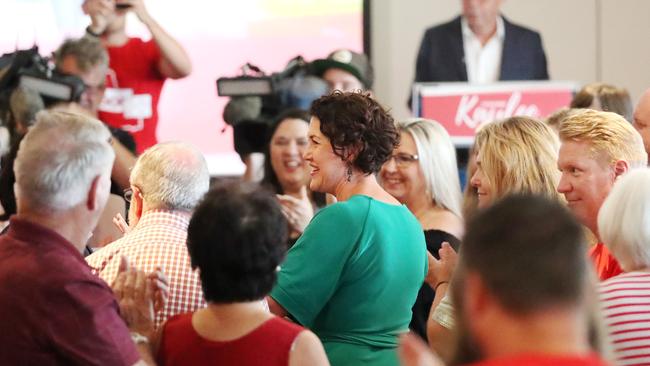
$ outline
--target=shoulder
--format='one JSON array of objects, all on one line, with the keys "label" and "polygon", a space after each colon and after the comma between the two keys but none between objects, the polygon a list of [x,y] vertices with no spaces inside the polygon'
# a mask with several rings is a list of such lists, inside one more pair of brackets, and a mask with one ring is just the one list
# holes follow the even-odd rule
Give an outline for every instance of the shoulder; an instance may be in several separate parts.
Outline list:
[{"label": "shoulder", "polygon": [[357,221],[363,220],[370,208],[371,199],[364,196],[354,196],[346,201],[338,202],[324,208],[318,211],[313,219],[324,220],[332,220],[332,219],[344,222]]},{"label": "shoulder", "polygon": [[461,25],[460,16],[459,16],[447,22],[435,25],[429,28],[425,32],[425,37],[435,37],[458,32],[458,34],[461,30]]},{"label": "shoulder", "polygon": [[289,360],[289,366],[309,364],[310,365],[328,365],[327,357],[322,344],[317,336],[311,331],[304,329],[297,336],[291,348]]},{"label": "shoulder", "polygon": [[511,35],[515,35],[519,37],[530,38],[541,38],[538,32],[532,29],[519,24],[510,22],[508,19],[502,16],[506,33],[506,36]]}]

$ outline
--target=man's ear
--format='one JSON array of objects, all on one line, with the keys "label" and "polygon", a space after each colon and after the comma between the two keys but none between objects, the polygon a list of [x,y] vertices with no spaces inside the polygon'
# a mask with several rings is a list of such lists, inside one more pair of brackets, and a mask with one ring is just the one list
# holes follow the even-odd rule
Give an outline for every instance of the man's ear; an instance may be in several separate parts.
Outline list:
[{"label": "man's ear", "polygon": [[87,194],[87,198],[86,205],[89,210],[92,211],[96,210],[99,206],[98,193],[100,182],[101,177],[98,175],[93,178],[89,190]]},{"label": "man's ear", "polygon": [[143,210],[143,197],[142,192],[138,189],[140,188],[135,187],[132,197],[131,204],[133,206],[134,212],[136,216],[138,219],[142,216]]},{"label": "man's ear", "polygon": [[620,159],[615,162],[613,167],[614,169],[615,179],[616,179],[629,171],[629,163],[625,160]]}]

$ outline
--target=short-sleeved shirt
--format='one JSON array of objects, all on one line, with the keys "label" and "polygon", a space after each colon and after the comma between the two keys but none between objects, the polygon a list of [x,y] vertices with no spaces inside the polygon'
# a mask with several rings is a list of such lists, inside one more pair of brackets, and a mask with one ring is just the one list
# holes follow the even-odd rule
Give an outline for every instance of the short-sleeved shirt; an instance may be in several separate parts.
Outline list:
[{"label": "short-sleeved shirt", "polygon": [[615,361],[617,365],[633,365],[650,364],[650,272],[628,272],[602,282],[599,287],[601,310],[612,347]]},{"label": "short-sleeved shirt", "polygon": [[156,209],[144,212],[134,229],[120,239],[96,251],[85,258],[87,262],[99,276],[108,283],[112,283],[116,278],[122,256],[126,257],[131,265],[138,269],[148,272],[155,271],[156,267],[161,267],[169,281],[169,295],[162,310],[155,315],[155,326],[158,327],[171,316],[194,311],[206,306],[198,273],[192,269],[186,243],[189,218],[186,214],[162,209]]},{"label": "short-sleeved shirt", "polygon": [[348,200],[331,205],[319,211],[288,255],[280,270],[277,283],[270,296],[301,324],[312,329],[320,338],[332,365],[397,365],[397,335],[407,332],[412,313],[411,309],[427,272],[426,246],[421,226],[405,206],[388,204],[363,195],[355,195]]},{"label": "short-sleeved shirt", "polygon": [[161,58],[160,51],[154,40],[144,41],[139,38],[130,38],[125,45],[108,47],[109,59],[109,74],[107,78],[107,88],[99,110],[99,119],[112,127],[119,128],[130,133],[135,140],[137,152],[141,153],[149,147],[157,144],[158,105],[165,78],[157,69]]},{"label": "short-sleeved shirt", "polygon": [[590,248],[588,254],[594,264],[598,276],[601,281],[603,281],[616,276],[624,272],[623,271],[618,262],[603,243],[598,243]]},{"label": "short-sleeved shirt", "polygon": [[52,230],[18,217],[14,216],[7,234],[0,237],[0,322],[3,330],[0,334],[0,365],[133,365],[140,357],[127,328],[118,313],[118,305],[110,289],[105,282],[92,273],[78,250],[64,238]]}]

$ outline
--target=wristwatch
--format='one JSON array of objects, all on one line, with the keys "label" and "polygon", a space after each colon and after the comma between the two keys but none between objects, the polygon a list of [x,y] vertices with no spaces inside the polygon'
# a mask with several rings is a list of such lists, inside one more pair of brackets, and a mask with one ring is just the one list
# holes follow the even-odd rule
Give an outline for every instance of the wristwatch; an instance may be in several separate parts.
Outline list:
[{"label": "wristwatch", "polygon": [[102,35],[100,34],[98,34],[92,31],[90,24],[85,30],[86,34],[87,34],[93,37],[98,38]]},{"label": "wristwatch", "polygon": [[149,343],[149,339],[145,336],[139,333],[135,332],[132,332],[130,333],[132,341],[136,344],[136,345],[144,343]]}]

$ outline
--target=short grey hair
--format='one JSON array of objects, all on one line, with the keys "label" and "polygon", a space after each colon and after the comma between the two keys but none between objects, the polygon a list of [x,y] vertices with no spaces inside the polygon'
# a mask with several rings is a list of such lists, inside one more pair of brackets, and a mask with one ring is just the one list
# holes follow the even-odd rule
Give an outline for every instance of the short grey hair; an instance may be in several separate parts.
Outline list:
[{"label": "short grey hair", "polygon": [[637,168],[618,178],[611,191],[599,211],[598,218],[598,228],[601,239],[619,262],[624,271],[632,271],[650,267],[650,168]]},{"label": "short grey hair", "polygon": [[76,60],[77,66],[82,73],[84,73],[97,66],[108,68],[109,62],[109,57],[108,53],[100,40],[94,37],[85,36],[77,39],[66,39],[54,53],[55,63],[58,68],[61,68],[66,57],[71,56]]},{"label": "short grey hair", "polygon": [[44,101],[43,100],[39,93],[25,86],[19,86],[11,93],[10,100],[10,109],[16,123],[21,125],[26,129],[31,126],[32,126],[36,119],[36,114],[45,109]]},{"label": "short grey hair", "polygon": [[138,159],[132,171],[130,179],[132,185],[137,187],[141,192],[147,204],[153,208],[189,211],[193,210],[208,190],[210,177],[205,159],[197,148],[187,143],[179,142],[166,142],[155,145],[144,152]]},{"label": "short grey hair", "polygon": [[409,133],[415,142],[419,157],[418,162],[425,178],[426,186],[436,205],[452,212],[458,217],[462,217],[461,202],[462,198],[456,159],[455,149],[445,128],[437,121],[425,119],[412,119],[398,122],[397,127],[400,132]]},{"label": "short grey hair", "polygon": [[23,202],[31,208],[53,211],[64,211],[77,205],[85,200],[93,180],[98,175],[109,174],[115,157],[109,142],[111,136],[109,130],[98,120],[82,115],[65,112],[41,111],[36,115],[36,123],[30,129],[21,142],[14,165],[16,180],[16,194],[18,202]]}]

